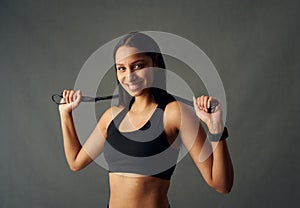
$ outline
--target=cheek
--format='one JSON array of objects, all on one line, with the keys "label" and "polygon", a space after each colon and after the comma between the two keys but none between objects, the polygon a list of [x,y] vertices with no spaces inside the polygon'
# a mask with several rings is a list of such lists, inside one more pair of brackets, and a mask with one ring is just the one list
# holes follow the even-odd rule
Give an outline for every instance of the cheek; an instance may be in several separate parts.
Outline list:
[{"label": "cheek", "polygon": [[123,77],[120,73],[117,72],[116,74],[118,82],[120,82],[121,84]]},{"label": "cheek", "polygon": [[154,79],[154,73],[152,69],[149,69],[147,73],[148,81],[150,85],[153,83]]}]

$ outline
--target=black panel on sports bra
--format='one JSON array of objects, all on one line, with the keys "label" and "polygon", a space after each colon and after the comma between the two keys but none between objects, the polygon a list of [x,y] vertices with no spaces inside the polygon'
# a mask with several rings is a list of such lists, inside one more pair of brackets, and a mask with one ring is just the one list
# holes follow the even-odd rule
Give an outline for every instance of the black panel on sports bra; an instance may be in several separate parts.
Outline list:
[{"label": "black panel on sports bra", "polygon": [[164,102],[159,103],[157,107],[146,124],[139,129],[131,132],[120,132],[118,128],[131,106],[131,104],[127,106],[113,119],[108,128],[106,141],[104,147],[104,156],[108,164],[110,172],[121,172],[134,173],[156,177],[164,179],[170,180],[176,165],[179,150],[174,143],[170,145],[167,139],[167,136],[164,130],[163,119],[163,115],[166,105],[175,99],[169,98],[172,96],[167,96]]}]

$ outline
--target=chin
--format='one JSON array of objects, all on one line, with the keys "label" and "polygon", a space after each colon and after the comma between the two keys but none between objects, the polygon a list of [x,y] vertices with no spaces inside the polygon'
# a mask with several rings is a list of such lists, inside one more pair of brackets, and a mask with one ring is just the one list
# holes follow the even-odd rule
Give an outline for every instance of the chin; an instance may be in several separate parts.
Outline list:
[{"label": "chin", "polygon": [[145,89],[138,90],[136,91],[126,90],[129,95],[133,97],[140,96],[144,94],[149,91],[149,89],[148,91],[145,87]]},{"label": "chin", "polygon": [[135,92],[127,91],[128,94],[133,97],[139,96],[143,94],[143,93],[144,92],[140,91]]}]

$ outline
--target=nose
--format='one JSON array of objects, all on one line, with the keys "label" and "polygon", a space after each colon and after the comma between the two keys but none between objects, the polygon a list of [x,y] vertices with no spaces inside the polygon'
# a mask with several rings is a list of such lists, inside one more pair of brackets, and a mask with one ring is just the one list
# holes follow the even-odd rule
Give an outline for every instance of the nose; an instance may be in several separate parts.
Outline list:
[{"label": "nose", "polygon": [[136,72],[132,70],[128,70],[127,79],[128,82],[131,82],[135,80],[136,78]]}]

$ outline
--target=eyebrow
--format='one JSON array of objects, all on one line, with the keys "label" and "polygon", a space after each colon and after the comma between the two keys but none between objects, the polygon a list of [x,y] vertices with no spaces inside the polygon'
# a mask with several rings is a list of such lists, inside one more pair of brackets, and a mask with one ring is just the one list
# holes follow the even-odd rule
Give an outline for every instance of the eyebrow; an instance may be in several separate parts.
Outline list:
[{"label": "eyebrow", "polygon": [[[145,62],[145,60],[144,59],[140,59],[138,60],[137,60],[130,64],[131,65],[133,65],[139,62]],[[116,63],[117,66],[121,66],[125,64],[120,64]]]}]

